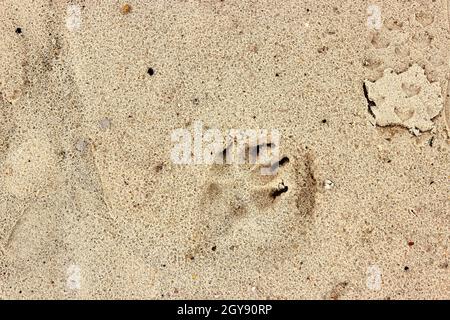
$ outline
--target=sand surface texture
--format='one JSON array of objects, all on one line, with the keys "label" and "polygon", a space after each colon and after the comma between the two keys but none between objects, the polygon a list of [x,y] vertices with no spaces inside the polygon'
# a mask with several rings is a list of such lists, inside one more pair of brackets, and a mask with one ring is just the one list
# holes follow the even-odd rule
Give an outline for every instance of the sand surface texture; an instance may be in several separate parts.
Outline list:
[{"label": "sand surface texture", "polygon": [[[449,100],[450,58],[450,0],[302,1],[298,0],[268,1],[241,0],[131,1],[0,0],[0,299],[204,298],[295,299],[450,299],[449,241],[450,237],[450,109]],[[216,128],[225,136],[229,129],[274,129],[280,132],[278,169],[274,175],[262,175],[257,164],[178,164],[171,159],[173,130],[186,129],[193,133],[200,123],[202,130]],[[266,146],[275,146],[270,135]]]}]

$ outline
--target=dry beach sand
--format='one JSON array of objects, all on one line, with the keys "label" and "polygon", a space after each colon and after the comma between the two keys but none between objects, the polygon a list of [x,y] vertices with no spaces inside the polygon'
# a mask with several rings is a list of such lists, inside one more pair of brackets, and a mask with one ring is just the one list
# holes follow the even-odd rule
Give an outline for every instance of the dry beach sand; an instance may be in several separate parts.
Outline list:
[{"label": "dry beach sand", "polygon": [[[450,103],[450,0],[305,1],[301,0],[176,0],[170,1],[0,0],[0,299],[129,299],[234,298],[267,299],[450,299],[449,241],[450,237]],[[175,164],[171,157],[173,131],[182,127],[193,133],[196,122],[224,133],[231,128],[280,130],[280,159],[285,159],[275,175],[264,176],[250,164]]]}]

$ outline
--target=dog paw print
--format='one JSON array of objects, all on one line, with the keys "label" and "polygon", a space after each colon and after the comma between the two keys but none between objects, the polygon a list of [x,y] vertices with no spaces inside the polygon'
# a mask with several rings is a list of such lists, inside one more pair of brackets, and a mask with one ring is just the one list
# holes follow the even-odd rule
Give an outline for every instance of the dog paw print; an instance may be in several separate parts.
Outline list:
[{"label": "dog paw print", "polygon": [[430,12],[429,11],[424,9],[420,11],[415,14],[415,19],[420,23],[422,27],[426,27],[430,25],[434,22],[434,15]]},{"label": "dog paw print", "polygon": [[[203,194],[199,202],[199,215],[198,224],[193,238],[197,240],[190,255],[194,256],[216,246],[221,243],[227,246],[251,245],[269,247],[284,246],[295,241],[299,234],[304,233],[313,216],[317,186],[313,170],[313,156],[303,150],[293,155],[279,155],[269,152],[269,157],[265,161],[254,164],[249,163],[233,164],[215,164],[210,167],[203,190]],[[248,145],[244,152],[256,151],[256,156],[260,156],[258,149],[272,150],[277,147],[271,142],[263,145]],[[227,151],[226,147],[219,156],[224,156]]]},{"label": "dog paw print", "polygon": [[[446,33],[437,32],[435,28],[430,28],[439,23],[443,23],[442,19],[436,19],[442,11],[442,4],[434,1],[410,9],[411,13],[407,16],[403,14],[398,14],[395,16],[385,16],[385,14],[389,14],[393,11],[386,10],[375,18],[383,20],[379,24],[380,28],[369,28],[367,50],[363,58],[362,63],[365,68],[365,77],[373,81],[383,77],[383,71],[388,68],[394,69],[397,73],[406,71],[409,67],[415,63],[419,64],[425,71],[425,75],[430,82],[437,82],[446,80],[448,72],[447,64],[445,63],[448,50],[445,37]],[[444,12],[447,12],[447,6],[444,0]]]},{"label": "dog paw print", "polygon": [[373,80],[379,79],[382,75],[383,71],[386,67],[386,64],[390,64],[394,65],[396,70],[405,69],[407,66],[411,52],[408,43],[409,34],[403,30],[403,24],[402,22],[392,18],[388,18],[383,21],[383,27],[378,30],[374,30],[370,31],[368,40],[370,44],[362,61],[362,65],[367,70],[367,77]]},{"label": "dog paw print", "polygon": [[388,30],[392,31],[393,30],[401,31],[403,27],[403,22],[399,21],[399,20],[392,17],[390,17],[385,20],[384,24]]}]

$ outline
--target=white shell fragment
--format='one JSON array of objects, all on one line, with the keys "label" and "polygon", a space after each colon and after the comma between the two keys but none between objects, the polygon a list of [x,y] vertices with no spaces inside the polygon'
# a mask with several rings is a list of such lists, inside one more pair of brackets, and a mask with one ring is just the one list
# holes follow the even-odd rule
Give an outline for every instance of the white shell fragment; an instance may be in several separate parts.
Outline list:
[{"label": "white shell fragment", "polygon": [[324,184],[323,184],[325,189],[328,190],[332,189],[334,186],[334,182],[330,180],[326,179],[324,182]]}]

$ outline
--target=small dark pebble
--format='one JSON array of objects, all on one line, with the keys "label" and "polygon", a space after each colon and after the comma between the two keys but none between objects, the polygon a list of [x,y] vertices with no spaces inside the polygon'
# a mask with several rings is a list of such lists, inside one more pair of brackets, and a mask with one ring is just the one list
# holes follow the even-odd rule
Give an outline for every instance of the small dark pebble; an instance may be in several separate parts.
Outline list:
[{"label": "small dark pebble", "polygon": [[17,34],[21,34],[22,33],[22,29],[19,27],[18,28],[17,27],[15,31]]},{"label": "small dark pebble", "polygon": [[151,76],[153,76],[155,72],[153,68],[148,68],[148,69],[147,73]]}]

